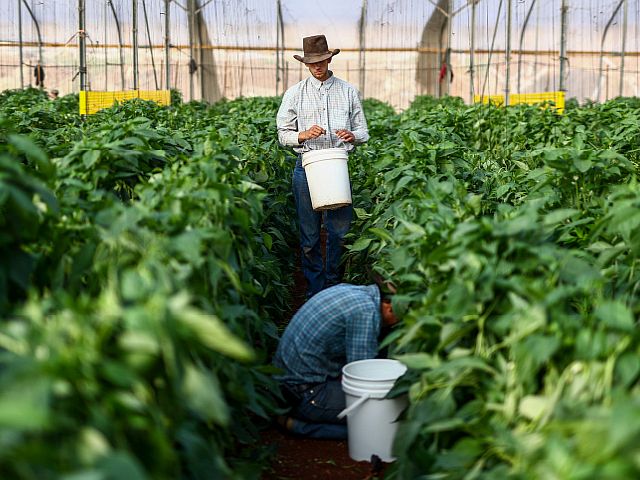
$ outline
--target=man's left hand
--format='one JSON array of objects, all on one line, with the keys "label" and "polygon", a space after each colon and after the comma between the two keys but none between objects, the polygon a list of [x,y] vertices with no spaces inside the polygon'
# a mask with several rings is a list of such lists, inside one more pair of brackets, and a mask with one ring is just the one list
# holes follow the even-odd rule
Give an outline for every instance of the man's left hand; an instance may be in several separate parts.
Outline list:
[{"label": "man's left hand", "polygon": [[335,134],[336,133],[337,137],[345,141],[346,142],[352,143],[355,141],[355,137],[353,133],[350,131],[343,129],[339,129],[341,130],[336,130]]}]

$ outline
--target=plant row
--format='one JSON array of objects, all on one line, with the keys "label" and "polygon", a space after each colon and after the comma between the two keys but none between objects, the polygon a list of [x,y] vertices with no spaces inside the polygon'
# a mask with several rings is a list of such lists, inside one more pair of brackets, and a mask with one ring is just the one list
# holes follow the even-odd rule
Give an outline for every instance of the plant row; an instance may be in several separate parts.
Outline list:
[{"label": "plant row", "polygon": [[292,203],[284,172],[292,164],[273,138],[275,98],[220,103],[210,109],[200,104],[177,104],[167,109],[143,102],[132,102],[102,112],[83,121],[76,117],[77,99],[67,97],[51,102],[38,90],[3,92],[0,106],[0,311],[4,320],[0,328],[0,475],[4,478],[44,479],[51,478],[258,478],[267,453],[257,446],[259,428],[277,408],[268,356],[277,338],[277,322],[287,310],[291,269]]},{"label": "plant row", "polygon": [[411,368],[398,391],[407,393],[411,402],[397,434],[395,478],[491,479],[496,478],[539,479],[636,478],[640,473],[638,442],[640,438],[640,337],[637,330],[640,239],[640,187],[636,178],[640,161],[640,103],[634,99],[620,99],[603,104],[569,108],[564,115],[539,107],[466,106],[458,99],[435,100],[419,97],[407,111],[395,116],[386,106],[371,102],[372,140],[358,151],[351,172],[357,216],[347,260],[352,281],[366,281],[367,265],[395,283],[399,291],[393,305],[402,315],[401,327],[385,340],[392,354]]}]

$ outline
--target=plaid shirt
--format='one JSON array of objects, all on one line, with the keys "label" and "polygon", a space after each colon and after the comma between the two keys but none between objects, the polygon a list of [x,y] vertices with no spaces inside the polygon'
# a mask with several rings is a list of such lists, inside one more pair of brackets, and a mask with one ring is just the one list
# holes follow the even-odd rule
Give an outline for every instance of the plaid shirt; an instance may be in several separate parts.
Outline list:
[{"label": "plaid shirt", "polygon": [[[300,82],[288,89],[285,93],[277,115],[278,138],[282,145],[292,147],[297,154],[312,150],[340,147],[344,147],[348,152],[354,148],[354,144],[343,141],[335,135],[336,130],[345,129],[352,132],[355,137],[355,144],[365,143],[369,138],[367,125],[357,90],[347,82],[337,78],[331,73],[330,77],[326,81],[321,82],[312,76]],[[325,129],[328,133],[315,139],[306,140],[302,145],[298,143],[298,133],[308,129],[315,124]]]},{"label": "plaid shirt", "polygon": [[323,382],[330,378],[339,378],[343,365],[358,360],[374,358],[378,351],[378,337],[381,324],[380,301],[380,293],[377,285],[359,286],[342,283],[319,292],[303,305],[289,323],[281,339],[274,358],[274,365],[283,370],[284,374],[276,377],[279,381],[291,384],[316,383]]}]

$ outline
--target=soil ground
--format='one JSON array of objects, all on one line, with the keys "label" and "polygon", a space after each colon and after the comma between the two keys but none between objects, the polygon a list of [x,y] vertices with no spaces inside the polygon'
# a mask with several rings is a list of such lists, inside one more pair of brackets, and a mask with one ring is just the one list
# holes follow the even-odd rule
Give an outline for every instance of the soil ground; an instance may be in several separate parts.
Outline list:
[{"label": "soil ground", "polygon": [[[382,478],[382,473],[374,471],[370,462],[356,462],[349,457],[348,450],[348,443],[344,441],[318,440],[297,438],[286,434],[275,428],[270,428],[262,433],[262,441],[264,445],[275,446],[276,452],[271,466],[263,475],[262,480],[369,480]],[[303,303],[306,284],[301,268],[299,250],[296,251],[297,265],[293,286],[291,315],[286,319],[287,323]],[[326,239],[326,235],[323,229],[321,238],[324,255]]]},{"label": "soil ground", "polygon": [[263,475],[262,480],[360,480],[382,478],[380,473],[376,476],[369,462],[356,462],[349,457],[347,441],[318,440],[294,438],[274,429],[263,432],[263,442],[267,445],[276,445],[277,453],[270,467]]}]

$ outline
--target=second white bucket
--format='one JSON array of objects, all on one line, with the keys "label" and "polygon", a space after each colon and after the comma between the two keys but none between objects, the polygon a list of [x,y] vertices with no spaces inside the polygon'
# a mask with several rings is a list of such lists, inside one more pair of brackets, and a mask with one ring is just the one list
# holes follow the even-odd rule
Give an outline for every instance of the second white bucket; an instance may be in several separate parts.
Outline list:
[{"label": "second white bucket", "polygon": [[406,372],[407,367],[398,361],[389,359],[368,359],[349,363],[342,368],[342,388],[346,396],[346,408],[337,416],[341,418],[347,416],[349,454],[354,461],[371,461],[371,457],[375,454],[384,462],[390,462],[396,460],[392,455],[392,447],[397,429],[397,418],[407,405],[407,400],[405,396],[388,399],[384,398],[392,388],[398,378]]},{"label": "second white bucket", "polygon": [[312,150],[303,154],[302,159],[302,166],[304,167],[311,198],[313,210],[327,210],[336,209],[352,203],[349,175],[347,163],[348,155],[344,148],[330,148],[318,150]]}]

